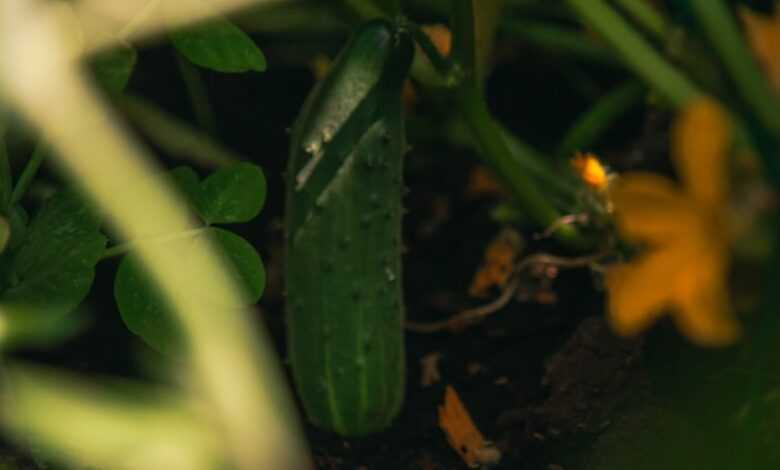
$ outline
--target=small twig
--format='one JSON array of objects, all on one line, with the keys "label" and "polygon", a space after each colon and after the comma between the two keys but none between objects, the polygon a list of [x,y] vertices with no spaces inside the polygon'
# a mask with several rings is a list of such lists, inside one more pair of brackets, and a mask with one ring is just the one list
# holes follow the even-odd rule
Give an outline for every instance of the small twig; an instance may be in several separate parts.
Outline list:
[{"label": "small twig", "polygon": [[513,297],[520,285],[519,273],[534,265],[543,264],[566,268],[574,268],[594,265],[598,260],[606,255],[607,251],[602,251],[592,255],[570,258],[553,255],[546,253],[538,253],[524,258],[516,264],[513,277],[506,285],[498,298],[488,304],[465,310],[445,320],[430,323],[406,322],[405,326],[408,330],[420,333],[432,333],[444,330],[456,330],[477,322],[505,307]]},{"label": "small twig", "polygon": [[504,307],[513,297],[519,285],[519,280],[515,278],[507,284],[499,297],[491,303],[470,309],[465,310],[445,320],[436,322],[428,323],[406,322],[405,325],[409,330],[421,333],[431,333],[441,331],[447,329],[453,330],[465,326],[493,313]]},{"label": "small twig", "polygon": [[554,234],[559,228],[572,225],[575,223],[586,223],[588,218],[588,214],[570,214],[558,218],[551,224],[540,234],[535,234],[533,239],[543,239],[548,238]]},{"label": "small twig", "polygon": [[546,264],[566,268],[572,268],[590,266],[607,254],[606,250],[592,255],[570,258],[553,255],[546,253],[538,253],[527,257],[521,260],[515,267],[515,273],[520,272],[531,265],[538,264]]}]

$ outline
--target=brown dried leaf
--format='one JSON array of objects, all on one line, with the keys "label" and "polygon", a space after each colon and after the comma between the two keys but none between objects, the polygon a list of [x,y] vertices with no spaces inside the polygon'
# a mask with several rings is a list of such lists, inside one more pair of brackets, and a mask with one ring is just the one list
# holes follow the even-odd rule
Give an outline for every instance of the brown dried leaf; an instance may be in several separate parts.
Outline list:
[{"label": "brown dried leaf", "polygon": [[500,452],[487,441],[476,427],[465,407],[452,386],[448,385],[445,391],[444,404],[438,407],[439,425],[445,434],[449,444],[469,467],[473,468],[497,463],[501,457]]}]

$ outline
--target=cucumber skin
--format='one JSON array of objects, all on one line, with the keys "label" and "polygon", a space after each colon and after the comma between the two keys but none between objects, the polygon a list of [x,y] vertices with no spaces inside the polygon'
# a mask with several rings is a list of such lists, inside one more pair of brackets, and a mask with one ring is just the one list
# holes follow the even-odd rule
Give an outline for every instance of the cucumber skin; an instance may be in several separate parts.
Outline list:
[{"label": "cucumber skin", "polygon": [[[374,20],[358,29],[333,65],[330,74],[311,92],[294,127],[287,177],[286,271],[288,352],[296,387],[309,419],[317,426],[345,436],[360,436],[387,428],[401,409],[405,385],[405,364],[401,275],[402,157],[406,147],[400,93],[414,51],[410,37],[388,21]],[[302,184],[299,176],[317,152],[322,152],[319,161]]]}]

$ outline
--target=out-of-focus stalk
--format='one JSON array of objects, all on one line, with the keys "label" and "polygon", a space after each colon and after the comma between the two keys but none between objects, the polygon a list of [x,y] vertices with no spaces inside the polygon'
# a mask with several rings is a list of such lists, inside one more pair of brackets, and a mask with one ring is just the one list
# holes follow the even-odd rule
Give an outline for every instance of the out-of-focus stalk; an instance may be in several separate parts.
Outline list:
[{"label": "out-of-focus stalk", "polygon": [[[184,204],[171,192],[143,148],[130,138],[90,84],[82,64],[83,52],[76,49],[73,31],[64,26],[68,4],[28,0],[4,0],[0,5],[0,95],[18,109],[39,130],[58,156],[56,162],[95,199],[113,227],[127,239],[142,239],[151,235],[178,232],[194,228]],[[187,254],[189,269],[181,270],[182,251],[176,244],[140,243],[135,252],[166,295],[190,341],[188,396],[202,400],[203,419],[215,427],[224,445],[225,457],[241,470],[262,468],[295,469],[308,467],[308,456],[298,434],[292,404],[273,356],[242,304],[238,288],[207,240],[198,239],[199,248]],[[115,15],[110,18],[122,23],[137,2],[114,0],[110,2],[81,0],[73,5],[83,18],[94,22],[97,9]],[[36,414],[38,421],[25,420],[24,429],[42,439],[56,426],[71,425]],[[199,11],[187,15],[186,2],[170,2],[174,13],[165,16],[178,24],[206,16]],[[18,408],[6,407],[0,418],[14,431]],[[237,0],[211,2],[211,8],[238,6]],[[48,386],[45,381],[30,379],[29,391]],[[129,181],[135,182],[132,192],[120,190]],[[13,399],[11,387],[1,399]],[[144,23],[137,30],[151,31]]]},{"label": "out-of-focus stalk", "polygon": [[597,32],[620,54],[626,65],[645,81],[674,106],[679,106],[702,94],[690,80],[667,62],[662,57],[641,35],[631,28],[623,18],[602,0],[567,0],[569,5],[587,25]]}]

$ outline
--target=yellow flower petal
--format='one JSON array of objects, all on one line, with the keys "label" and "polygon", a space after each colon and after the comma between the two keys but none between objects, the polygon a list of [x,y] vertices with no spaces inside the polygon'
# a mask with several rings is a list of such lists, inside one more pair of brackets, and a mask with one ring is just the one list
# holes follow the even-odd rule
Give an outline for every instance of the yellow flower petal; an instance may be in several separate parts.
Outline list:
[{"label": "yellow flower petal", "polygon": [[693,226],[698,226],[699,214],[694,205],[690,203],[689,198],[667,178],[649,173],[632,173],[623,177],[612,186],[610,194],[618,227],[627,238],[657,245],[675,238]]},{"label": "yellow flower petal", "polygon": [[690,195],[705,208],[712,210],[719,210],[725,201],[727,188],[727,176],[726,159],[730,136],[729,124],[725,113],[715,101],[708,99],[701,99],[687,106],[678,117],[674,125],[672,139],[672,155],[681,178],[684,182]]},{"label": "yellow flower petal", "polygon": [[680,330],[693,342],[702,346],[722,346],[730,344],[737,340],[741,333],[739,323],[725,310],[729,304],[724,285],[710,285],[692,295],[681,296],[677,301],[678,306],[674,313],[674,320]]},{"label": "yellow flower petal", "polygon": [[608,185],[608,176],[606,170],[595,154],[578,152],[571,160],[571,164],[573,169],[586,185],[595,190],[602,191],[606,189]]},{"label": "yellow flower petal", "polygon": [[606,286],[609,294],[608,305],[608,317],[613,330],[621,336],[634,336],[651,325],[671,303],[674,295],[674,275],[677,265],[667,250],[657,250],[630,263],[610,268],[606,275]]}]

